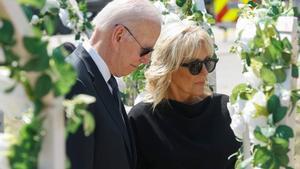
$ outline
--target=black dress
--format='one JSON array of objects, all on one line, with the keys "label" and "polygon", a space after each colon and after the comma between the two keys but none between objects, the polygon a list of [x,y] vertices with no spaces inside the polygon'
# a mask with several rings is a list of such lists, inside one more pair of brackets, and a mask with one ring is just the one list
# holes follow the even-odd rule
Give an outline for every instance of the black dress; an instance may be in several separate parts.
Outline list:
[{"label": "black dress", "polygon": [[229,156],[236,152],[241,144],[236,139],[230,127],[231,119],[226,105],[228,101],[228,96],[219,94],[214,94],[195,104],[191,105],[184,104],[173,100],[163,100],[153,111],[151,103],[139,103],[131,109],[129,115],[135,134],[138,153],[138,169],[233,169],[236,158],[231,158],[228,160]]}]

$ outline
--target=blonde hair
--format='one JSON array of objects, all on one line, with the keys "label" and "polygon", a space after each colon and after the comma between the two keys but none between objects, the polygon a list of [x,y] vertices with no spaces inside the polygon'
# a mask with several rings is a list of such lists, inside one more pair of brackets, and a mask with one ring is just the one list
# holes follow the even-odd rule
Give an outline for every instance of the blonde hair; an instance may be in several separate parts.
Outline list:
[{"label": "blonde hair", "polygon": [[[153,109],[164,99],[166,99],[168,94],[168,89],[170,85],[172,72],[176,71],[182,63],[188,62],[196,58],[198,53],[206,49],[208,53],[211,57],[214,52],[213,40],[209,36],[206,31],[199,27],[190,23],[181,23],[174,23],[164,26],[151,57],[151,64],[145,73],[146,81],[146,96],[144,101],[149,102],[153,102]],[[207,94],[211,93],[207,85],[206,89],[203,91]]]},{"label": "blonde hair", "polygon": [[143,21],[144,20],[151,21],[159,23],[161,23],[161,19],[159,11],[148,1],[150,0],[113,0],[104,7],[97,15],[92,22],[98,29],[108,29],[112,27],[116,24],[127,22]]}]

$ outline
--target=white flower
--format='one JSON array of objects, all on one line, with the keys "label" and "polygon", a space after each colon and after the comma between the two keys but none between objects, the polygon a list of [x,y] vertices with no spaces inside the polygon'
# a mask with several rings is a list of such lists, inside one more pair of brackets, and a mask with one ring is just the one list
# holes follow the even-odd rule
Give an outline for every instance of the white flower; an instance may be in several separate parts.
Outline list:
[{"label": "white flower", "polygon": [[30,22],[32,25],[35,25],[39,23],[39,17],[37,15],[33,15]]},{"label": "white flower", "polygon": [[243,137],[243,135],[246,130],[246,124],[242,116],[238,114],[233,114],[233,116],[231,116],[231,121],[232,119],[230,126],[232,129],[236,137],[240,138],[241,140]]},{"label": "white flower", "polygon": [[227,107],[229,111],[230,115],[231,116],[235,114],[241,114],[241,112],[244,108],[246,103],[246,100],[241,99],[238,97],[239,98],[235,101],[237,102],[232,105],[229,101],[229,103],[227,103]]},{"label": "white flower", "polygon": [[177,22],[181,21],[178,15],[174,13],[170,12],[169,14],[163,16],[163,20],[164,24],[175,22]]},{"label": "white flower", "polygon": [[161,1],[155,1],[153,5],[159,10],[161,14],[168,12],[168,10],[165,6]]},{"label": "white flower", "polygon": [[236,111],[237,107],[236,109],[236,104],[234,104],[232,105],[229,101],[227,104],[227,108],[231,117],[234,116],[232,115],[239,113]]},{"label": "white flower", "polygon": [[68,27],[68,28],[72,29],[74,28],[74,24],[72,23],[71,22],[69,18],[69,12],[67,10],[60,8],[59,12],[59,16],[64,26]]},{"label": "white flower", "polygon": [[251,101],[248,101],[245,106],[245,107],[242,112],[243,118],[245,119],[246,123],[249,123],[253,118],[256,112],[256,109],[254,105]]},{"label": "white flower", "polygon": [[289,107],[290,103],[291,92],[288,90],[284,90],[284,88],[281,92],[281,95],[280,100],[281,106]]},{"label": "white flower", "polygon": [[267,103],[266,98],[266,97],[264,93],[260,91],[259,91],[256,93],[255,94],[251,100],[252,102],[257,104],[261,106],[265,106],[264,107],[266,106],[266,101]]},{"label": "white flower", "polygon": [[258,89],[262,84],[262,80],[258,77],[257,76],[253,71],[251,67],[247,68],[248,70],[248,72],[243,73],[243,75],[245,79],[253,88]]}]

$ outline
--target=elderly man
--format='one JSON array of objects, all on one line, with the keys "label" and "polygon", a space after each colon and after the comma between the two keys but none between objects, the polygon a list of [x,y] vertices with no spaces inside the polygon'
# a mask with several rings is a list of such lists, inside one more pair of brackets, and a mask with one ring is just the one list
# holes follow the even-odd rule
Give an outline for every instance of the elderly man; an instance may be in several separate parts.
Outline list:
[{"label": "elderly man", "polygon": [[67,153],[72,165],[72,169],[134,169],[136,161],[136,150],[131,128],[123,105],[118,95],[118,88],[114,76],[118,77],[127,75],[133,71],[141,64],[145,64],[149,62],[149,56],[160,33],[161,25],[160,15],[148,0],[116,0],[111,2],[95,17],[94,21],[95,29],[89,41],[78,46],[73,53],[69,56],[69,60],[76,70],[78,75],[76,83],[66,98],[70,98],[77,94],[87,94],[95,97],[97,101],[89,106],[89,111],[91,111],[95,119],[96,125],[94,133],[87,137],[84,134],[82,126],[75,134],[70,135],[67,141]]}]

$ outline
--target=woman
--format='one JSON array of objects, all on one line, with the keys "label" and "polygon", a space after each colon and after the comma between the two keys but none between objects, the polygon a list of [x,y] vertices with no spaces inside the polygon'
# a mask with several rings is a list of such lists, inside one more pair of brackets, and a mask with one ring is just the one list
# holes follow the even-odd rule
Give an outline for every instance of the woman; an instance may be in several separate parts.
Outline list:
[{"label": "woman", "polygon": [[153,52],[151,64],[149,68],[146,72],[146,87],[147,95],[144,102],[142,102],[133,107],[129,114],[130,120],[133,126],[135,132],[138,155],[138,169],[227,169],[234,168],[235,158],[228,158],[240,148],[240,143],[236,141],[233,132],[230,127],[231,120],[226,105],[228,101],[228,96],[220,94],[212,94],[207,83],[207,75],[214,70],[218,59],[212,57],[214,53],[214,49],[212,40],[207,33],[197,26],[187,25],[177,23],[167,26],[161,34]]}]

